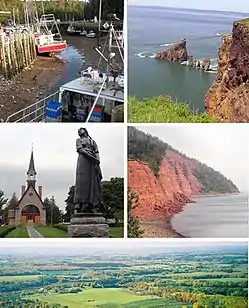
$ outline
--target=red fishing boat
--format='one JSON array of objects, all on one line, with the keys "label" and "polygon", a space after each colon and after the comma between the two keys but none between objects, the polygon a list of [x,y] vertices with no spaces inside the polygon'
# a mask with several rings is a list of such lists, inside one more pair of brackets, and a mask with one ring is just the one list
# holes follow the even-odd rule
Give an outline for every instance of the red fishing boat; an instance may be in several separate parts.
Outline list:
[{"label": "red fishing boat", "polygon": [[51,53],[58,52],[66,49],[67,45],[65,40],[61,36],[57,21],[53,14],[44,14],[39,18],[36,8],[31,0],[28,1],[26,0],[25,5],[25,20],[26,26],[29,30],[33,32],[36,40],[36,46],[38,54]]}]

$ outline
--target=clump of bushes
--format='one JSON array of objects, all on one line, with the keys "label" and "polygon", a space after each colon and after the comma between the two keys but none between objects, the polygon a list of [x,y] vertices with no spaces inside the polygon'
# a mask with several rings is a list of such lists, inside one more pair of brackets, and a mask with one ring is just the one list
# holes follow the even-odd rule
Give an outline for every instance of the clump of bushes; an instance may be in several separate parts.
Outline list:
[{"label": "clump of bushes", "polygon": [[68,226],[63,224],[54,224],[53,227],[63,231],[68,232]]},{"label": "clump of bushes", "polygon": [[3,226],[1,227],[0,228],[0,238],[4,238],[5,236],[16,228],[15,226]]}]

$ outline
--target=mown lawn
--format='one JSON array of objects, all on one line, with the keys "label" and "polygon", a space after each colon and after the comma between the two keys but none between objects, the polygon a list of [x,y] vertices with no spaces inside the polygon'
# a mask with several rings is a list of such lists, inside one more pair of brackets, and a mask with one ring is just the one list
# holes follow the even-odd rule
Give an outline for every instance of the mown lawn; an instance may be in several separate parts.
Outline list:
[{"label": "mown lawn", "polygon": [[5,238],[29,238],[29,235],[26,227],[16,227],[16,228],[5,236]]},{"label": "mown lawn", "polygon": [[51,226],[35,226],[34,229],[38,231],[44,238],[64,238],[68,237],[68,236],[67,232],[60,230]]},{"label": "mown lawn", "polygon": [[110,227],[109,230],[109,236],[113,238],[123,238],[124,236],[124,232],[123,227]]},{"label": "mown lawn", "polygon": [[216,123],[221,120],[209,117],[206,113],[199,113],[191,111],[188,104],[175,101],[173,101],[171,97],[167,96],[159,96],[149,99],[145,99],[141,101],[134,98],[129,98],[128,107],[128,122],[131,123]]}]

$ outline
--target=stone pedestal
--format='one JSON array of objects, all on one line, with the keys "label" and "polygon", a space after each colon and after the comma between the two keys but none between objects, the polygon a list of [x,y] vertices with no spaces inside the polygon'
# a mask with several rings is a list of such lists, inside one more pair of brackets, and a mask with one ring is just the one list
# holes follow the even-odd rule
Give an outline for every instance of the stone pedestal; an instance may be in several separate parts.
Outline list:
[{"label": "stone pedestal", "polygon": [[73,214],[73,215],[70,221],[70,225],[68,227],[68,237],[75,238],[93,238],[91,237],[100,238],[107,238],[110,236],[108,235],[109,227],[107,223],[106,225],[106,220],[101,213],[76,213],[78,214]]}]

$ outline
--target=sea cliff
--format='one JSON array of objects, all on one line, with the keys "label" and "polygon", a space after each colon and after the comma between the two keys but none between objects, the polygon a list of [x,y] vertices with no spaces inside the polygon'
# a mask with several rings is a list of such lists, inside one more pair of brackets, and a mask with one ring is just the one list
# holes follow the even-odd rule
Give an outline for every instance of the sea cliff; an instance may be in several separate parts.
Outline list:
[{"label": "sea cliff", "polygon": [[233,27],[232,34],[223,37],[219,50],[219,54],[217,75],[215,80],[205,97],[205,108],[210,116],[219,118],[227,122],[249,122],[249,19],[234,22]]},{"label": "sea cliff", "polygon": [[236,186],[219,172],[209,167],[195,159],[190,158],[176,150],[166,143],[157,138],[129,126],[128,135],[128,182],[129,190],[137,194],[139,201],[139,206],[132,210],[132,214],[144,221],[155,221],[166,220],[170,218],[175,214],[181,211],[183,206],[190,202],[194,202],[190,199],[194,196],[209,194],[215,194],[234,193],[239,192]]}]

